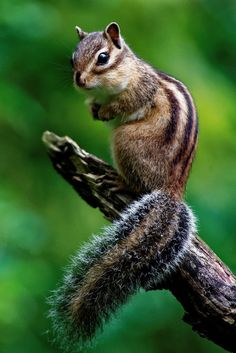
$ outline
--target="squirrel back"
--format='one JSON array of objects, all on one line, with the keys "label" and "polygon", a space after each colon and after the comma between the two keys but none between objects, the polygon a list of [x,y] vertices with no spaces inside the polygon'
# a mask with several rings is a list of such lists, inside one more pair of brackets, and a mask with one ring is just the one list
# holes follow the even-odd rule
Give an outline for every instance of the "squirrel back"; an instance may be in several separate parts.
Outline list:
[{"label": "squirrel back", "polygon": [[189,93],[185,86],[177,80],[159,71],[155,71],[157,91],[153,97],[152,106],[147,109],[144,116],[135,120],[129,120],[115,128],[112,133],[112,147],[114,159],[120,173],[131,190],[138,193],[149,192],[153,190],[161,190],[168,193],[173,197],[181,199],[183,195],[195,153],[197,143],[198,129],[198,123],[195,108],[193,102]]},{"label": "squirrel back", "polygon": [[120,219],[106,229],[103,236],[97,236],[74,256],[61,285],[55,292],[51,299],[51,313],[56,334],[60,340],[68,350],[92,339],[96,332],[117,308],[141,288],[151,288],[173,274],[185,255],[196,232],[194,218],[190,209],[181,201],[195,152],[197,142],[198,128],[197,116],[191,96],[186,87],[178,80],[153,68],[135,55],[120,36],[119,26],[115,23],[110,23],[103,32],[84,33],[78,26],[76,29],[81,41],[72,56],[74,86],[84,89],[89,98],[89,106],[94,118],[106,121],[115,119],[116,123],[112,133],[112,146],[113,156],[124,185],[137,195],[137,200],[123,212]]}]

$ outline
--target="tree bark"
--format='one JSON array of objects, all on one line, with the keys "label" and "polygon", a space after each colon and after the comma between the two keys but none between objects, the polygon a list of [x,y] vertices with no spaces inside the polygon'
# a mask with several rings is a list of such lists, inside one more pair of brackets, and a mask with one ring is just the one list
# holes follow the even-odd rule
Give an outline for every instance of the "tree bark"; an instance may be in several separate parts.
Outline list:
[{"label": "tree bark", "polygon": [[[157,288],[151,289],[167,289],[171,291],[176,298],[182,305],[185,311],[183,320],[192,326],[193,330],[203,337],[207,338],[230,352],[236,352],[236,279],[234,275],[227,267],[199,237],[196,237],[191,248],[189,248],[184,260],[174,274],[161,285]],[[116,181],[118,177],[117,172],[105,162],[81,149],[75,142],[68,137],[61,137],[49,132],[45,132],[43,136],[43,140],[47,148],[48,153],[54,167],[58,173],[62,175],[65,180],[73,186],[76,191],[90,206],[99,208],[106,218],[111,221],[118,217],[122,210],[134,199],[134,195],[128,192],[120,192],[114,191],[111,187],[112,182]]]}]

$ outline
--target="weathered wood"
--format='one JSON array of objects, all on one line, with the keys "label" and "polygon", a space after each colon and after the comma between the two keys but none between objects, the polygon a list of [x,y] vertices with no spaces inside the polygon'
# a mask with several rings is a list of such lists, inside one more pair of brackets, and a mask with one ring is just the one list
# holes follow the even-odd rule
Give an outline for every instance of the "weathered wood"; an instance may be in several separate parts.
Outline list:
[{"label": "weathered wood", "polygon": [[[185,311],[184,321],[190,324],[194,330],[204,337],[209,339],[230,352],[236,352],[236,279],[232,272],[226,266],[200,238],[196,237],[183,262],[176,272],[164,283],[160,287],[151,289],[169,289],[182,305]],[[87,203],[93,207],[98,207],[108,220],[112,220],[118,217],[121,211],[133,200],[134,196],[127,192],[117,192],[112,190],[110,186],[113,181],[117,180],[118,174],[113,168],[103,161],[81,149],[75,142],[68,137],[61,137],[49,132],[45,132],[43,136],[43,140],[47,148],[50,158],[55,169],[73,186],[76,191]]]}]

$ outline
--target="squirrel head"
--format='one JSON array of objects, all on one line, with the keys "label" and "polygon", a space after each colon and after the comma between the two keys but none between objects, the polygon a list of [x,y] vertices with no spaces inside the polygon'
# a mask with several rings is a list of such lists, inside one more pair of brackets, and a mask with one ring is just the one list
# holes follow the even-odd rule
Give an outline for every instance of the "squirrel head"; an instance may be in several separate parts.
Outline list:
[{"label": "squirrel head", "polygon": [[72,55],[71,63],[72,63],[74,83],[76,87],[80,87],[90,91],[95,90],[103,90],[111,94],[116,94],[122,92],[128,85],[131,73],[127,66],[125,61],[129,60],[129,53],[131,53],[120,34],[120,29],[118,23],[112,22],[101,32],[95,32],[89,33],[85,32],[76,25],[76,31],[80,39],[80,41]]}]

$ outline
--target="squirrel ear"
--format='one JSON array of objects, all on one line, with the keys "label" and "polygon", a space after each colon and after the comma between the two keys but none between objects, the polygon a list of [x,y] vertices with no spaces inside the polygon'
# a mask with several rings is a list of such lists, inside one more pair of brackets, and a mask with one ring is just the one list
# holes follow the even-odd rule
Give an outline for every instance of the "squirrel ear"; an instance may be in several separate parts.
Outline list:
[{"label": "squirrel ear", "polygon": [[85,38],[83,37],[85,37],[89,34],[86,32],[82,31],[82,29],[80,27],[76,26],[75,29],[77,34],[80,39],[81,40]]},{"label": "squirrel ear", "polygon": [[118,48],[121,49],[121,43],[120,30],[119,25],[115,22],[111,22],[106,28],[104,32],[105,35],[112,40],[113,44]]}]

